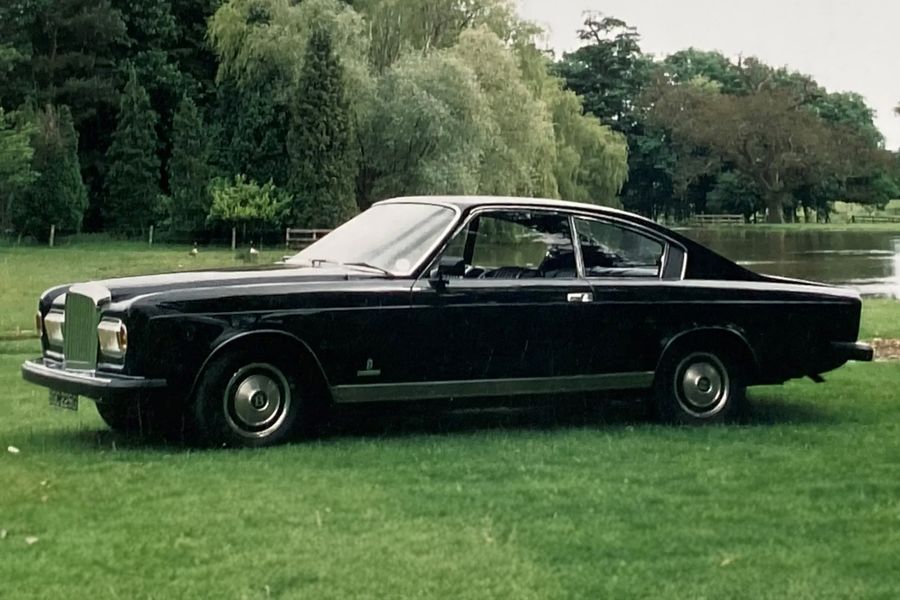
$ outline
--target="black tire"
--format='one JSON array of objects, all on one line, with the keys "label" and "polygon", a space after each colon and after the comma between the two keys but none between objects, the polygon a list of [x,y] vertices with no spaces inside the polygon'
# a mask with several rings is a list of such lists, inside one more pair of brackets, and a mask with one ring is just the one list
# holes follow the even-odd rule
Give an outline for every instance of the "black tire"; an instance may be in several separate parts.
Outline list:
[{"label": "black tire", "polygon": [[275,351],[252,351],[241,350],[224,354],[212,360],[202,373],[192,399],[190,415],[201,442],[210,445],[238,447],[261,447],[275,445],[289,441],[300,429],[300,417],[309,413],[305,408],[306,400],[302,395],[297,374],[300,370],[285,358],[286,353]]},{"label": "black tire", "polygon": [[709,347],[682,345],[667,352],[657,370],[654,387],[656,413],[660,420],[667,423],[693,425],[733,422],[744,418],[746,414],[746,380],[741,363],[736,359],[737,354],[727,347],[718,345]]}]

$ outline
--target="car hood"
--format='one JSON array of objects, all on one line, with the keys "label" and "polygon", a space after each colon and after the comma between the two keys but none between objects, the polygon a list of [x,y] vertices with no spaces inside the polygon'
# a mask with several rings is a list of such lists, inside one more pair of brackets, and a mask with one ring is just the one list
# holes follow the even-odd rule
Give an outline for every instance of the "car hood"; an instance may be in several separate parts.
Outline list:
[{"label": "car hood", "polygon": [[[313,283],[357,279],[384,279],[386,275],[341,267],[314,267],[279,263],[274,265],[246,268],[200,270],[117,278],[94,281],[92,285],[101,286],[109,291],[112,303],[125,302],[138,297],[163,292],[191,291],[249,285]],[[54,305],[61,306],[65,301],[65,293],[73,286],[67,285],[47,292]]]}]

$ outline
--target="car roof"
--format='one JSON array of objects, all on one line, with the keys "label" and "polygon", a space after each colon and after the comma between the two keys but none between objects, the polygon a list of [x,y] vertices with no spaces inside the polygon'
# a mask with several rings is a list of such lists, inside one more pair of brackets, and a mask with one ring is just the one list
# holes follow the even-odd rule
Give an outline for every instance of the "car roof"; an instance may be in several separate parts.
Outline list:
[{"label": "car roof", "polygon": [[592,204],[553,199],[516,197],[486,196],[477,196],[434,195],[436,196],[414,196],[393,198],[376,203],[376,205],[398,203],[416,203],[440,205],[451,205],[463,210],[481,206],[523,206],[585,212],[618,217],[647,224],[657,225],[654,221],[633,213],[608,207]]}]

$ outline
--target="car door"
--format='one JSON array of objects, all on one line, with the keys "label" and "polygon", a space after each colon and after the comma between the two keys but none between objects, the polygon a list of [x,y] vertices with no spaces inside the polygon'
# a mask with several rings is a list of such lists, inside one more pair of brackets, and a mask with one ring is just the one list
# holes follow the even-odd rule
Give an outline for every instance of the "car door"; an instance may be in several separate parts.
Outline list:
[{"label": "car door", "polygon": [[[581,374],[585,368],[579,324],[586,316],[592,288],[578,274],[569,216],[552,211],[504,208],[483,210],[472,216],[452,240],[433,267],[442,271],[438,280],[424,276],[412,288],[412,313],[416,326],[424,340],[421,374],[431,381],[471,381],[502,380],[511,384],[517,393],[523,393],[530,380],[559,378]],[[498,389],[482,386],[487,395],[505,392],[501,382]]]},{"label": "car door", "polygon": [[680,279],[684,251],[648,231],[611,219],[576,217],[574,221],[585,276],[591,287],[593,300],[588,306],[588,314],[581,331],[590,338],[586,352],[589,373],[646,373],[654,370],[660,354],[660,341],[665,337],[668,323],[672,321],[672,288],[668,285],[671,279]]}]

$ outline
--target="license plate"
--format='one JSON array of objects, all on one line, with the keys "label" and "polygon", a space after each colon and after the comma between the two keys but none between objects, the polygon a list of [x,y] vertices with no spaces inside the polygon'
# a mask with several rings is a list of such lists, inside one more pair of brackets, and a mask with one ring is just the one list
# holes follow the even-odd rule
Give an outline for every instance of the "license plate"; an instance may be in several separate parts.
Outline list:
[{"label": "license plate", "polygon": [[58,408],[76,411],[78,411],[79,395],[51,390],[49,393],[49,402],[50,406]]}]

